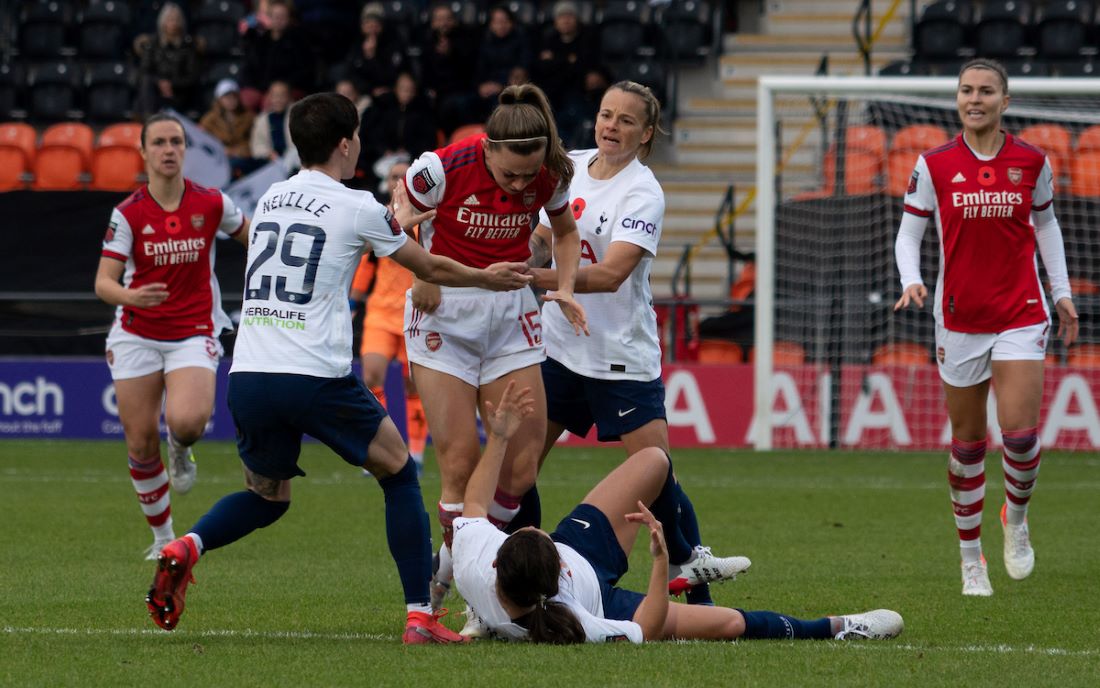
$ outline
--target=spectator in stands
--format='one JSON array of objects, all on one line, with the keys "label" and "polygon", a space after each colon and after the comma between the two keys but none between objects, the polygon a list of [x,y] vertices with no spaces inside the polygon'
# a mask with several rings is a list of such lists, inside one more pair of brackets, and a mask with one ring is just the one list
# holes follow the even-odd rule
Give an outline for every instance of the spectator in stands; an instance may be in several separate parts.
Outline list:
[{"label": "spectator in stands", "polygon": [[270,25],[270,19],[269,8],[270,0],[257,0],[253,6],[252,11],[242,18],[239,25],[239,30],[242,35],[246,34],[251,30],[266,31]]},{"label": "spectator in stands", "polygon": [[509,82],[513,69],[520,66],[529,73],[532,62],[530,43],[524,31],[516,25],[514,14],[505,5],[497,5],[490,11],[488,28],[480,46],[475,71],[476,99],[471,110],[474,117],[467,121],[482,122],[496,104],[498,96]]},{"label": "spectator in stands", "polygon": [[289,86],[283,81],[273,81],[265,97],[266,107],[253,121],[251,136],[251,157],[268,160],[274,160],[284,156],[293,146],[289,134],[289,108],[291,104]]},{"label": "spectator in stands", "polygon": [[369,95],[374,98],[393,89],[395,75],[404,67],[404,56],[385,32],[381,9],[376,3],[368,3],[363,9],[360,19],[361,38],[351,48],[344,62],[342,76],[354,81],[360,93]]},{"label": "spectator in stands", "polygon": [[241,103],[239,86],[233,79],[223,79],[217,84],[210,109],[202,117],[199,126],[220,140],[224,146],[229,160],[233,178],[237,178],[259,167],[265,161],[253,159],[251,150],[250,141],[254,118],[254,114]]},{"label": "spectator in stands", "polygon": [[[585,77],[598,63],[598,49],[593,35],[580,25],[576,4],[568,0],[562,0],[553,6],[553,25],[544,32],[534,67],[533,80],[544,89],[555,108],[555,114],[564,135],[572,134],[592,110],[586,103],[584,95]],[[567,145],[573,145],[568,136],[564,136]]]},{"label": "spectator in stands", "polygon": [[297,99],[313,91],[315,87],[313,55],[308,48],[303,36],[292,24],[291,7],[288,0],[268,0],[268,26],[267,30],[253,29],[246,34],[244,42],[244,61],[242,81],[244,87],[240,98],[251,111],[260,110],[263,95],[275,80],[286,81],[290,86],[293,98]]},{"label": "spectator in stands", "polygon": [[142,34],[134,40],[134,50],[139,62],[139,78],[137,111],[144,115],[169,107],[179,110],[187,110],[195,105],[195,91],[199,77],[199,55],[195,39],[188,34],[184,14],[179,5],[169,2],[163,5],[157,17],[156,35]]},{"label": "spectator in stands", "polygon": [[334,87],[334,91],[339,94],[344,96],[354,103],[361,120],[365,111],[371,104],[372,100],[369,95],[361,95],[355,83],[350,79],[344,78],[337,81]]},{"label": "spectator in stands", "polygon": [[383,157],[403,152],[412,160],[436,146],[436,129],[434,113],[428,100],[419,94],[416,81],[410,73],[402,72],[397,78],[393,92],[383,94],[375,98],[365,113],[360,126],[361,153],[357,170],[357,179],[362,179],[363,188],[375,190],[381,177],[374,173],[375,163]]},{"label": "spectator in stands", "polygon": [[431,6],[428,32],[422,46],[423,85],[425,92],[435,101],[441,127],[448,134],[462,121],[459,112],[462,100],[470,90],[472,78],[472,69],[477,51],[473,38],[465,28],[460,25],[449,3],[439,2]]}]

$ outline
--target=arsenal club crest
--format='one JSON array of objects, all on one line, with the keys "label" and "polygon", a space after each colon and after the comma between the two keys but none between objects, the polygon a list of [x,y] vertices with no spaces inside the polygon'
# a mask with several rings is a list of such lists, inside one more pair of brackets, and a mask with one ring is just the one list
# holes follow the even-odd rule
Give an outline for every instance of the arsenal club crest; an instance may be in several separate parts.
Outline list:
[{"label": "arsenal club crest", "polygon": [[530,208],[533,204],[536,197],[536,193],[533,189],[529,189],[524,191],[522,199],[525,207]]},{"label": "arsenal club crest", "polygon": [[202,229],[205,223],[205,216],[202,214],[193,214],[190,219],[191,224],[194,230],[198,230]]},{"label": "arsenal club crest", "polygon": [[437,332],[428,332],[425,338],[425,342],[426,346],[430,352],[436,352],[442,345],[442,336]]},{"label": "arsenal club crest", "polygon": [[1010,182],[1016,185],[1020,184],[1022,180],[1022,169],[1017,167],[1011,167],[1007,169],[1007,176]]}]

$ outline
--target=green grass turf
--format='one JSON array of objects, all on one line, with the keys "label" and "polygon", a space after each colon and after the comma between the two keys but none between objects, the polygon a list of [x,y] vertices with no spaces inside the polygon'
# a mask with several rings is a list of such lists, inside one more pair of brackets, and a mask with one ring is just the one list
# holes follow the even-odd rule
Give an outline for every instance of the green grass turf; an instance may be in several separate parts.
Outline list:
[{"label": "green grass turf", "polygon": [[[1100,457],[1094,454],[1046,454],[1031,514],[1038,560],[1034,576],[1022,582],[1008,580],[1001,563],[1001,533],[995,518],[1003,497],[999,460],[989,457],[985,541],[995,595],[987,599],[962,598],[943,454],[678,451],[675,465],[700,515],[704,539],[718,554],[748,554],[755,565],[741,580],[713,587],[718,604],[781,611],[805,618],[888,606],[904,614],[907,629],[898,640],[883,642],[812,642],[666,643],[552,648],[482,642],[466,647],[403,647],[399,640],[404,614],[400,586],[385,544],[381,490],[318,445],[306,446],[301,463],[310,476],[294,481],[293,507],[279,523],[202,559],[178,630],[164,633],[150,623],[142,601],[154,568],[140,556],[151,540],[130,486],[121,443],[0,441],[0,685],[73,686],[552,686],[950,685],[1096,686],[1100,678],[1097,575],[1100,556],[1092,530],[1100,503]],[[551,456],[540,482],[547,524],[552,525],[622,458],[620,449],[559,449]],[[199,444],[199,479],[192,493],[172,500],[177,532],[181,534],[221,496],[241,488],[240,468],[231,443]],[[642,589],[647,553],[638,547],[624,585]],[[438,496],[438,477],[431,461],[422,485],[429,505]]]}]

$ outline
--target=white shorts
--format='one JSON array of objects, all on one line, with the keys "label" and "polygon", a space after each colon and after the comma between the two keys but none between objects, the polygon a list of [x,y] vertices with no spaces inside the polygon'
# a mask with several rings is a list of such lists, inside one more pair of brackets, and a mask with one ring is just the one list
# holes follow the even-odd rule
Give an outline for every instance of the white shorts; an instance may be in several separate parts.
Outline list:
[{"label": "white shorts", "polygon": [[475,387],[487,384],[510,372],[540,363],[547,357],[541,335],[541,315],[534,294],[527,288],[506,292],[498,292],[475,288],[442,287],[442,302],[434,313],[427,314],[412,308],[411,293],[406,295],[405,322],[405,337],[408,360],[413,363],[454,376]]},{"label": "white shorts", "polygon": [[1050,326],[1048,322],[989,334],[979,334],[955,332],[947,329],[938,322],[936,327],[937,360],[941,379],[952,386],[967,387],[981,383],[992,376],[992,360],[1044,360]]},{"label": "white shorts", "polygon": [[198,367],[216,371],[224,351],[218,339],[204,335],[192,337],[183,340],[163,341],[144,338],[125,331],[116,321],[109,332],[106,342],[106,358],[113,380],[136,378],[159,371],[166,373],[185,367]]}]

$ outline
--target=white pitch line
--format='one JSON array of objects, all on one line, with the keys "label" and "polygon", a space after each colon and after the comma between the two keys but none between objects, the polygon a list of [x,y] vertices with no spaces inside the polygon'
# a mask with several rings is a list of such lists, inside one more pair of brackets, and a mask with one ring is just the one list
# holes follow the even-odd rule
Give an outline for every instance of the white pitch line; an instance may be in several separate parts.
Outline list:
[{"label": "white pitch line", "polygon": [[294,640],[377,641],[397,641],[400,637],[395,635],[354,633],[320,633],[308,631],[267,631],[220,629],[212,629],[196,631],[178,630],[169,633],[165,631],[146,628],[105,629],[79,628],[23,627],[3,626],[3,634],[18,635],[94,636],[141,636],[203,638],[256,638],[270,640],[288,639]]},{"label": "white pitch line", "polygon": [[[1055,647],[1044,647],[1033,645],[1016,646],[1004,644],[984,645],[934,645],[924,646],[904,643],[865,641],[848,642],[817,642],[781,643],[770,646],[797,649],[805,647],[834,651],[856,650],[935,653],[940,652],[975,654],[1030,654],[1063,657],[1092,657],[1100,655],[1100,649],[1075,650]],[[307,631],[268,631],[220,629],[209,629],[198,631],[179,630],[171,632],[171,637],[204,638],[255,638],[269,640],[282,640],[384,641],[393,642],[400,640],[397,635],[354,633],[322,633]],[[3,626],[0,630],[9,635],[102,636],[135,636],[170,637],[165,631],[143,628],[107,629]],[[706,641],[688,641],[682,644],[698,644]]]}]

